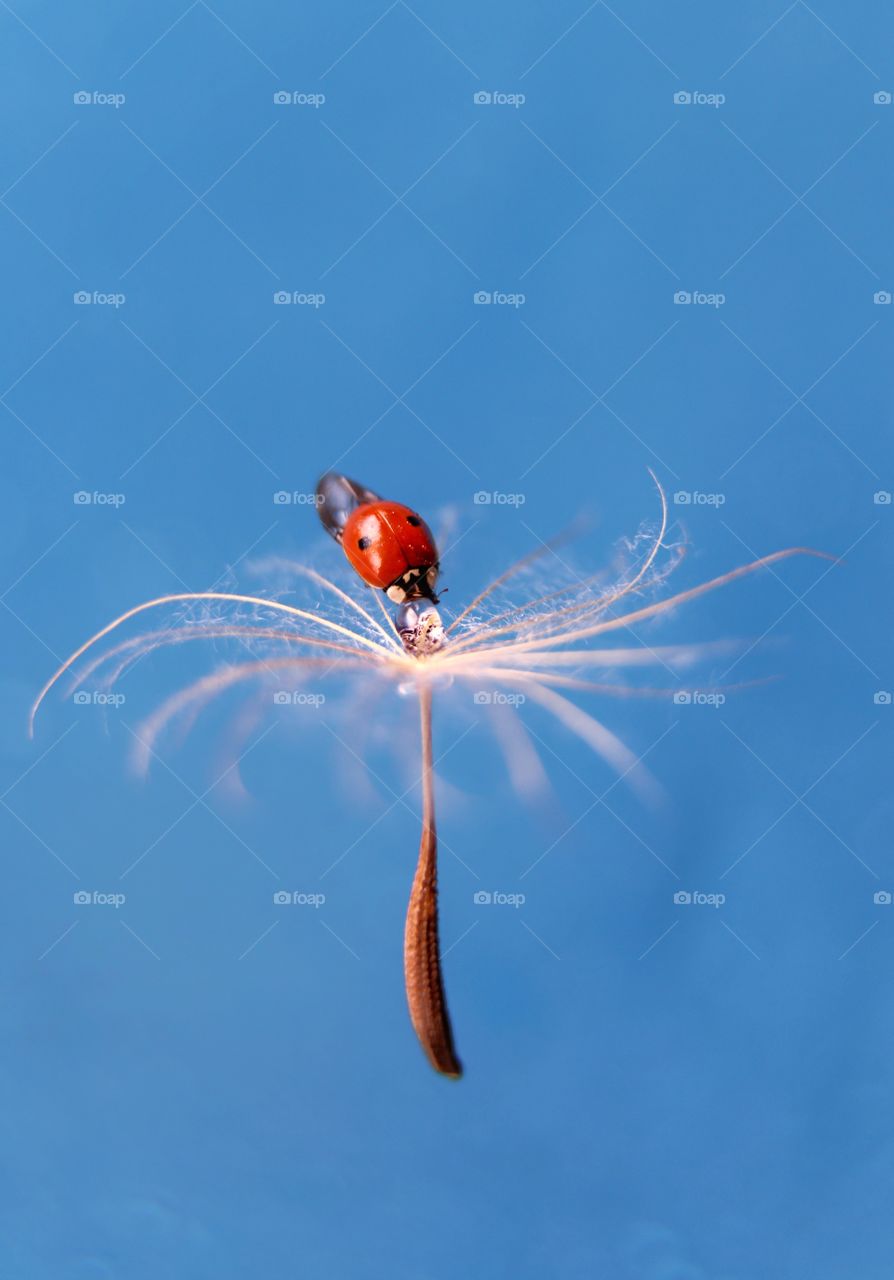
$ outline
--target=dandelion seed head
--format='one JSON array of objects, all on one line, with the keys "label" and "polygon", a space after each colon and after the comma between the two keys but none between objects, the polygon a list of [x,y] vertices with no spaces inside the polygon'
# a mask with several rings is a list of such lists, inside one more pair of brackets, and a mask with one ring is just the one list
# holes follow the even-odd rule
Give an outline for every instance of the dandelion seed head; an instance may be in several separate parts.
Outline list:
[{"label": "dandelion seed head", "polygon": [[[270,556],[247,565],[247,585],[200,593],[177,593],[133,607],[89,639],[53,675],[38,696],[32,714],[63,676],[73,689],[89,679],[108,691],[134,672],[135,666],[161,650],[210,646],[215,665],[191,683],[169,695],[136,730],[135,762],[142,772],[147,770],[163,736],[176,725],[182,739],[216,699],[248,695],[261,711],[236,717],[239,725],[255,727],[266,712],[285,717],[289,707],[305,707],[313,695],[323,700],[328,717],[357,717],[357,706],[373,707],[378,699],[439,696],[461,687],[501,710],[495,734],[511,777],[535,776],[530,745],[518,747],[523,730],[517,706],[525,701],[547,713],[634,785],[645,785],[645,769],[625,745],[577,700],[590,695],[668,697],[679,690],[679,673],[705,657],[725,651],[730,642],[666,645],[650,643],[643,630],[679,605],[801,548],[778,553],[670,597],[662,591],[683,557],[683,544],[668,533],[667,504],[659,485],[660,515],[617,543],[608,569],[583,568],[563,537],[537,545],[456,613],[425,600],[409,601],[396,610],[342,563],[333,576],[293,557]],[[671,683],[657,688],[618,680],[618,675],[655,665]],[[238,754],[238,730],[226,739]]]},{"label": "dandelion seed head", "polygon": [[[362,560],[354,565],[360,576],[400,605],[396,613],[354,576],[328,577],[306,562],[271,556],[250,566],[248,588],[228,580],[228,589],[175,593],[135,605],[91,636],[62,663],[41,689],[32,708],[30,724],[49,692],[63,679],[76,688],[89,678],[111,689],[159,650],[212,646],[215,667],[171,693],[132,732],[134,767],[146,773],[165,735],[176,729],[183,741],[212,703],[238,693],[242,701],[218,740],[216,767],[233,795],[246,796],[239,768],[250,738],[273,713],[325,705],[350,720],[346,735],[325,724],[360,768],[365,764],[364,742],[382,734],[374,700],[387,694],[398,707],[412,694],[419,718],[415,764],[421,765],[422,833],[404,933],[405,983],[411,1022],[434,1069],[454,1079],[461,1075],[443,988],[438,928],[433,719],[433,697],[461,687],[472,691],[476,712],[486,710],[511,783],[525,800],[544,796],[550,780],[518,708],[530,705],[580,741],[644,798],[655,798],[657,787],[639,755],[580,702],[594,695],[671,697],[676,687],[652,688],[605,678],[621,670],[656,664],[670,674],[717,649],[710,644],[652,645],[641,628],[687,602],[804,549],[778,551],[709,581],[665,597],[660,589],[681,559],[682,547],[669,539],[667,501],[657,481],[661,520],[618,545],[609,571],[576,570],[561,538],[539,545],[493,580],[445,624],[432,589],[440,564],[429,530],[423,547],[409,550],[395,533],[396,553],[388,569]],[[317,485],[330,504],[320,515],[337,542],[365,510],[355,500],[374,495],[346,477],[328,472]],[[343,697],[329,705],[321,687],[337,682]],[[410,509],[396,506],[415,530],[423,522]],[[401,763],[412,763],[405,748]]]}]

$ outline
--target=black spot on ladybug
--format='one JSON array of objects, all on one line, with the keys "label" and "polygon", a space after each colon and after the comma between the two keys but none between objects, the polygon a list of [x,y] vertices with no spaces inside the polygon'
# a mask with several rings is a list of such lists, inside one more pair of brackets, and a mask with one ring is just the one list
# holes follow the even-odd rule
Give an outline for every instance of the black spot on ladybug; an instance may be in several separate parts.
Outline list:
[{"label": "black spot on ladybug", "polygon": [[358,541],[358,548],[362,551],[368,549],[371,544],[371,539],[368,537],[361,537]]},{"label": "black spot on ladybug", "polygon": [[413,526],[417,527],[421,525],[421,521],[419,517],[415,515],[407,515],[407,522]]}]

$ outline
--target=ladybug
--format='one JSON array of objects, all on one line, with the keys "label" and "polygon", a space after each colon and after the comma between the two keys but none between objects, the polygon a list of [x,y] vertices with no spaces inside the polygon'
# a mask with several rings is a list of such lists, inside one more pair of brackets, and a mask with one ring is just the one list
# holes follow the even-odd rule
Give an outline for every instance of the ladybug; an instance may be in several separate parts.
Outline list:
[{"label": "ladybug", "polygon": [[340,473],[328,472],[321,477],[316,490],[317,510],[324,527],[341,544],[350,563],[367,584],[383,590],[392,602],[399,604],[424,598],[438,604],[434,589],[439,574],[438,553],[431,530],[414,508],[386,500]]}]

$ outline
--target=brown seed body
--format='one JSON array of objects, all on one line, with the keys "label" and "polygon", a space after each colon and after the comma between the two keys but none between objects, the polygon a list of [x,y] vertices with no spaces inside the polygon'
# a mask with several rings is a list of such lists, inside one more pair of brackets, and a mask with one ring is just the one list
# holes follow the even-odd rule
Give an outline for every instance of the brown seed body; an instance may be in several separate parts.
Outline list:
[{"label": "brown seed body", "polygon": [[437,897],[437,840],[434,814],[431,718],[431,690],[424,686],[420,689],[420,703],[423,755],[423,827],[418,862],[411,891],[405,927],[404,959],[406,992],[411,1020],[421,1045],[433,1067],[442,1074],[454,1078],[461,1077],[462,1068],[455,1051],[442,980],[439,947]]}]

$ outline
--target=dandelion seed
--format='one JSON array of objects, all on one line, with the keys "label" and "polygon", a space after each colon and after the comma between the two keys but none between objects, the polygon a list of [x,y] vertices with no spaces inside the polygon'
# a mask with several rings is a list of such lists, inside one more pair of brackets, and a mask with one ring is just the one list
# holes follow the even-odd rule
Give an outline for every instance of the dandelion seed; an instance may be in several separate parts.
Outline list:
[{"label": "dandelion seed", "polygon": [[[207,706],[228,690],[348,672],[385,690],[414,693],[419,707],[423,834],[406,917],[404,956],[406,992],[412,1025],[431,1064],[444,1076],[461,1076],[445,999],[438,939],[437,864],[432,723],[434,693],[455,682],[479,691],[483,685],[531,699],[641,792],[648,794],[655,784],[642,763],[608,727],[568,696],[574,693],[658,697],[681,691],[587,680],[581,672],[659,665],[678,670],[730,647],[727,641],[688,645],[600,647],[589,643],[656,617],[785,558],[801,554],[823,555],[800,546],[779,551],[670,596],[643,604],[642,597],[660,587],[681,558],[681,549],[667,546],[668,514],[664,492],[654,475],[662,515],[636,568],[616,585],[599,590],[597,576],[579,579],[493,611],[493,603],[558,544],[543,544],[496,577],[445,627],[435,591],[440,569],[436,543],[427,525],[412,508],[389,502],[344,476],[328,472],[317,485],[317,507],[323,525],[342,547],[357,576],[374,589],[377,616],[355,594],[315,570],[289,560],[267,561],[263,568],[325,595],[302,607],[268,596],[219,591],[171,594],[136,605],[95,633],[62,663],[39,692],[31,711],[29,730],[43,701],[64,677],[78,685],[95,676],[110,689],[137,660],[160,648],[201,640],[235,642],[248,650],[247,660],[230,663],[173,693],[143,722],[136,735],[136,763],[145,771],[159,739],[173,723],[190,728]],[[496,707],[495,734],[510,776],[522,791],[543,790],[547,774],[508,697]],[[179,611],[167,625],[99,649],[100,644],[134,618],[163,609]],[[259,701],[240,719],[240,731],[248,733],[263,715]],[[392,617],[381,596],[397,607]]]}]

